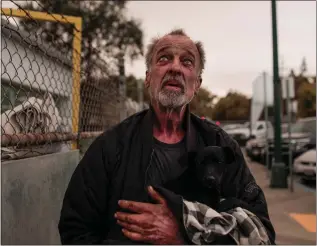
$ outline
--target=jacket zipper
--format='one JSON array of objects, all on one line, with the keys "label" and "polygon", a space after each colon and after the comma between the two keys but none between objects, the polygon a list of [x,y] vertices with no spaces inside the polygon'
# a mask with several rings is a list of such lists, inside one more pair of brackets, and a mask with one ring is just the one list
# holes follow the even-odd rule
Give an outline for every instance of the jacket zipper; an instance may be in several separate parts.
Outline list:
[{"label": "jacket zipper", "polygon": [[146,191],[147,185],[147,179],[148,181],[147,175],[150,165],[151,167],[152,162],[152,158],[154,153],[154,149],[152,149],[152,153],[151,151],[149,166],[148,164],[145,174],[144,188]]}]

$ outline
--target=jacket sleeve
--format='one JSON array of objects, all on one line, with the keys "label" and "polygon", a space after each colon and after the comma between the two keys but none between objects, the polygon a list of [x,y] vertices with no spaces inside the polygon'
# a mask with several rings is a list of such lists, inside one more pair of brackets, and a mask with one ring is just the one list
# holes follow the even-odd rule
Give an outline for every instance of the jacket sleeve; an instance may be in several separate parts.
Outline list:
[{"label": "jacket sleeve", "polygon": [[58,227],[62,244],[103,244],[105,227],[104,215],[106,208],[108,178],[107,171],[108,157],[105,153],[105,138],[104,134],[96,139],[87,150],[84,156],[76,168],[71,178],[65,194],[61,211],[59,224]]},{"label": "jacket sleeve", "polygon": [[246,163],[242,152],[237,142],[232,139],[228,136],[224,136],[225,142],[229,144],[232,148],[234,152],[235,156],[235,161],[228,165],[227,169],[223,178],[223,192],[226,198],[219,206],[221,210],[218,212],[225,212],[235,208],[240,207],[249,211],[256,215],[260,219],[264,226],[266,230],[270,240],[271,244],[275,244],[275,232],[269,217],[267,205],[265,197],[263,192],[256,182]]}]

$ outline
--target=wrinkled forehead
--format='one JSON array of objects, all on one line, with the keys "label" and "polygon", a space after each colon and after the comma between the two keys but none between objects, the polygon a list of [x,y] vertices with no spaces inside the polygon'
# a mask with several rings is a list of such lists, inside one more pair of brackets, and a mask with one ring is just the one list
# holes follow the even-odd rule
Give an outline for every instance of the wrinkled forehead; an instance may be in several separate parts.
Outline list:
[{"label": "wrinkled forehead", "polygon": [[177,50],[186,52],[190,53],[197,58],[199,57],[199,53],[195,44],[190,38],[185,36],[171,35],[167,35],[163,37],[162,37],[155,46],[154,51],[154,56],[163,50]]}]

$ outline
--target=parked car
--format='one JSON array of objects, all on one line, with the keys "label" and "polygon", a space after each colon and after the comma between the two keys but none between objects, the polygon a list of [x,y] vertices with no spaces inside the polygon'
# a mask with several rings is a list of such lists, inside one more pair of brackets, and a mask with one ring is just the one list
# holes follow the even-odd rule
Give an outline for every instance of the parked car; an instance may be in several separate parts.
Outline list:
[{"label": "parked car", "polygon": [[307,151],[306,152],[299,156],[294,160],[294,173],[295,173],[300,176],[305,180],[316,180],[316,149],[312,149]]},{"label": "parked car", "polygon": [[226,126],[225,124],[222,128],[226,131],[228,131],[240,128],[244,126],[243,124],[227,124]]},{"label": "parked car", "polygon": [[266,139],[262,137],[257,138],[253,137],[246,142],[246,144],[245,148],[247,156],[250,157],[251,160],[258,161],[258,162],[262,161],[262,158],[265,153],[266,141]]},{"label": "parked car", "polygon": [[255,137],[256,139],[260,138],[265,137],[267,133],[271,135],[273,131],[273,128],[271,122],[259,121],[257,122],[256,122],[254,126],[250,127],[245,126],[238,128],[230,130],[227,130],[227,133],[236,140],[237,140],[239,144],[244,145],[245,145],[248,140],[252,137],[253,138]]},{"label": "parked car", "polygon": [[[290,142],[292,157],[292,161],[299,156],[308,150],[315,149],[316,147],[316,118],[314,117],[307,118],[299,119],[296,123],[291,126],[291,131],[290,138],[288,133],[282,134],[282,154],[283,162],[289,167],[289,138],[291,142]],[[272,160],[274,152],[274,140],[272,137],[269,141],[269,169],[272,164]]]}]

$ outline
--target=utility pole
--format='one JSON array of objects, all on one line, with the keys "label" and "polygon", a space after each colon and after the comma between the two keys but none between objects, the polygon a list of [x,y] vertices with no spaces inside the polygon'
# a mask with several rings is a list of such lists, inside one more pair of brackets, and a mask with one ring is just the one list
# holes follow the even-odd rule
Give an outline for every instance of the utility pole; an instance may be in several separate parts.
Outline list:
[{"label": "utility pole", "polygon": [[[291,102],[290,88],[290,84],[289,82],[294,78],[290,77],[286,79],[285,78],[286,88],[286,96],[287,108],[288,126],[288,158],[290,178],[290,191],[292,192],[294,191],[293,184],[293,171],[292,152],[292,144],[291,139],[292,141],[291,130],[291,123],[292,125],[291,118]],[[291,86],[294,86],[294,83],[291,83]]]},{"label": "utility pole", "polygon": [[281,141],[281,82],[279,76],[278,48],[277,25],[276,0],[271,0],[272,30],[273,52],[273,69],[274,91],[274,129],[275,127],[274,134],[274,160],[272,164],[271,174],[271,178],[270,187],[273,188],[288,188],[287,180],[287,176],[285,164],[282,160]]},{"label": "utility pole", "polygon": [[269,137],[268,126],[268,120],[269,122],[268,115],[268,110],[267,93],[267,73],[265,72],[263,72],[263,76],[264,92],[264,96],[265,118],[266,129],[265,140],[265,165],[268,171],[269,169],[269,150],[268,141]]}]

